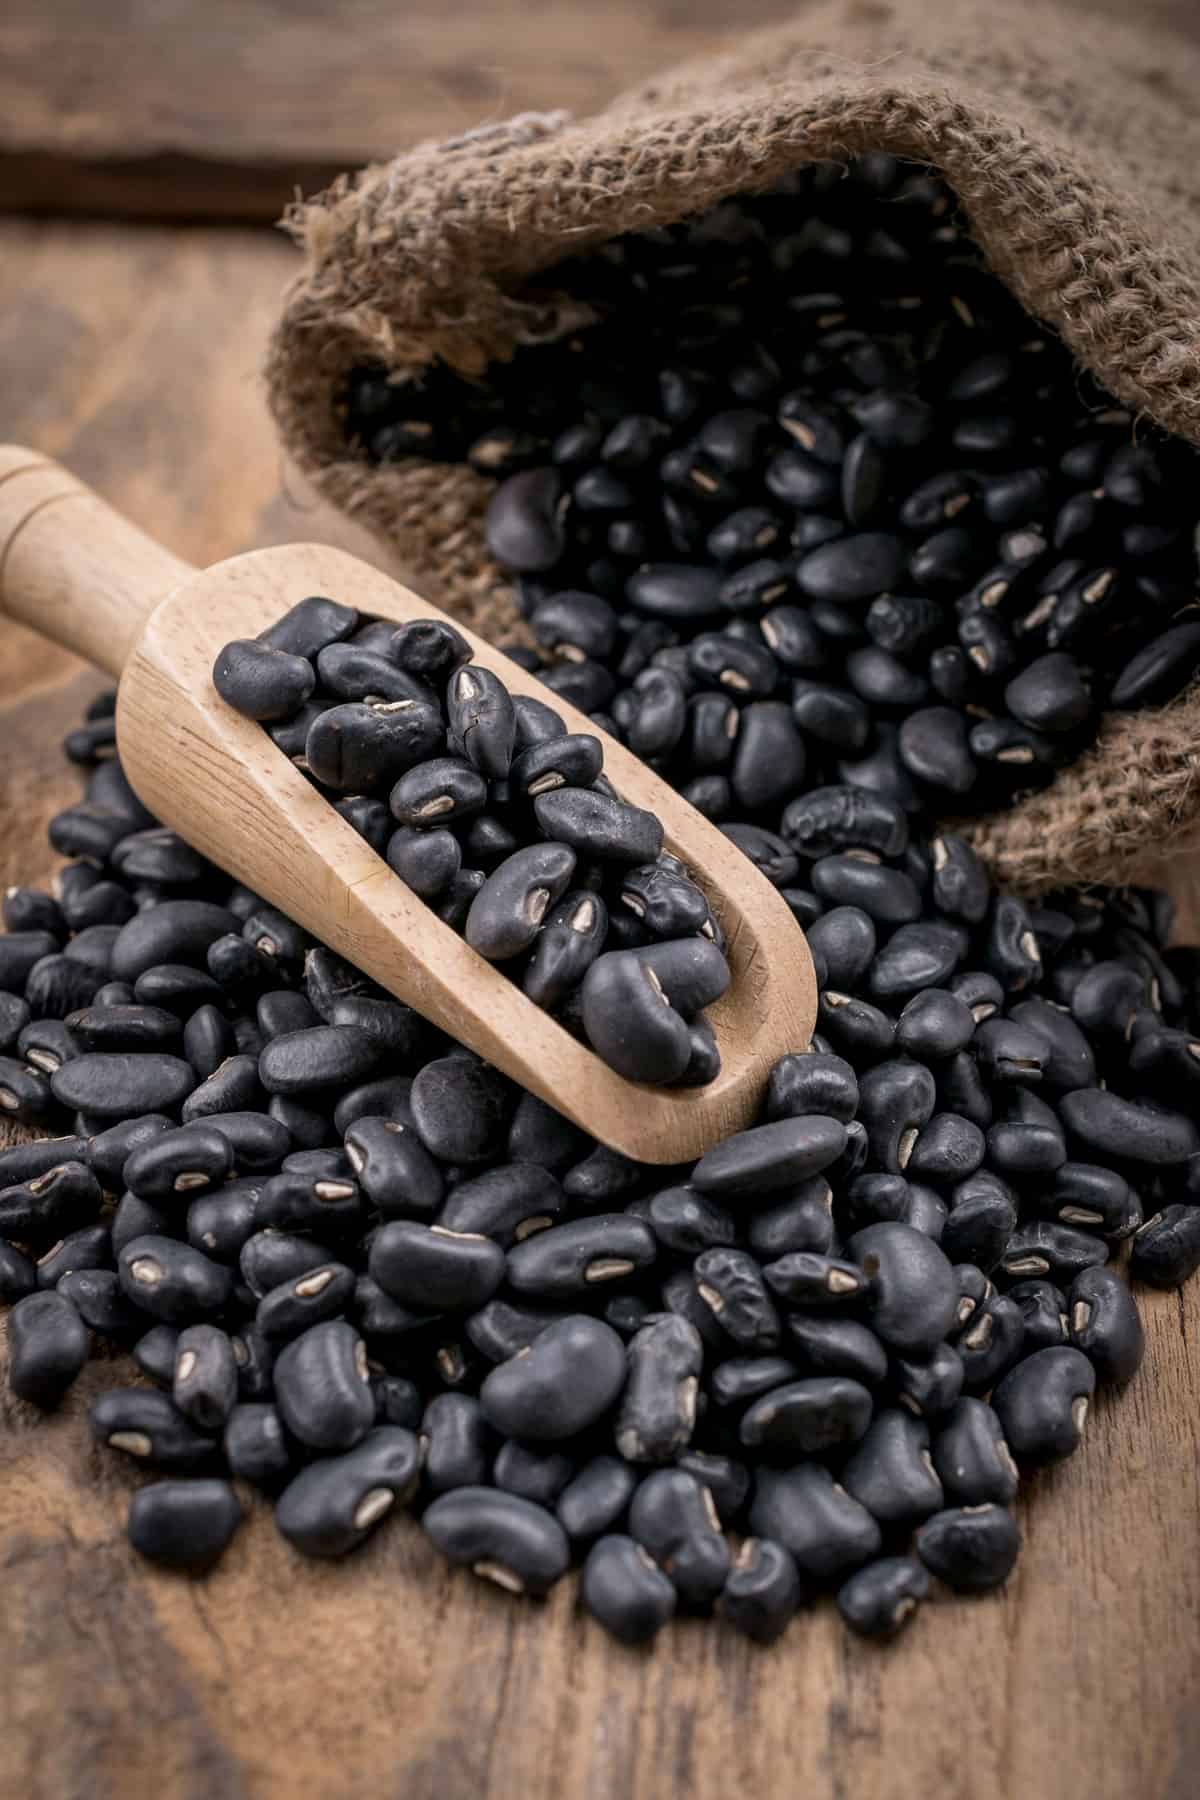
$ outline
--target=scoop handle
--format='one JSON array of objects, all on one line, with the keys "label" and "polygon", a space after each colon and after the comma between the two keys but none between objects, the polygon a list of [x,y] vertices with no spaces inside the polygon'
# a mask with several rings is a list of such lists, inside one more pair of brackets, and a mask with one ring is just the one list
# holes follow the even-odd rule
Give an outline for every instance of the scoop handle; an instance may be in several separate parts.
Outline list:
[{"label": "scoop handle", "polygon": [[139,530],[54,461],[19,446],[0,446],[0,613],[67,648],[118,678],[145,624],[160,600],[194,571]]}]

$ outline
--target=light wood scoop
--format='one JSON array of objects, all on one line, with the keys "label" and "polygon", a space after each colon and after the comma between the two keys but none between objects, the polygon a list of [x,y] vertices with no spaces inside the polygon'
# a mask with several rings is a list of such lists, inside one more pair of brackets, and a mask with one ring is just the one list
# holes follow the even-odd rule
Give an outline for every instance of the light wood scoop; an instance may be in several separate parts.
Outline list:
[{"label": "light wood scoop", "polygon": [[719,1076],[703,1089],[664,1089],[633,1084],[620,1077],[478,954],[411,891],[275,746],[265,731],[224,704],[211,683],[213,660],[228,640],[254,637],[306,596],[319,593],[397,623],[445,615],[374,568],[336,549],[303,543],[235,556],[201,573],[159,547],[62,468],[26,449],[0,447],[0,611],[120,677],[117,730],[123,768],[143,804],[199,851],[441,1028],[614,1149],[651,1164],[685,1162],[756,1119],[772,1062],[809,1044],[818,1000],[807,941],[781,896],[736,847],[640,761],[504,655],[466,630],[475,660],[499,675],[511,691],[551,702],[572,732],[592,732],[603,741],[605,772],[622,797],[659,815],[669,848],[694,871],[726,933],[733,980],[725,997],[708,1011],[723,1058]]}]

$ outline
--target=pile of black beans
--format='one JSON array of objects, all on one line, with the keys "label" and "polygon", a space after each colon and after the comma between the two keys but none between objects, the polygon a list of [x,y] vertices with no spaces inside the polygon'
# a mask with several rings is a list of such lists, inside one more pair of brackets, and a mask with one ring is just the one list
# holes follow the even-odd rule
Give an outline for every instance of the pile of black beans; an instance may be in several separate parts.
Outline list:
[{"label": "pile of black beans", "polygon": [[1196,606],[1197,463],[1192,448],[1144,427],[1078,370],[1062,343],[1031,320],[987,268],[956,217],[951,193],[931,174],[881,155],[842,168],[812,167],[768,194],[729,201],[690,223],[620,238],[542,278],[592,309],[597,322],[558,342],[527,347],[475,385],[438,366],[418,382],[394,383],[381,368],[358,369],[346,393],[346,431],[370,458],[461,458],[499,482],[487,521],[491,551],[516,578],[523,611],[549,662],[547,681],[662,771],[712,820],[758,823],[791,836],[788,802],[801,788],[846,784],[887,795],[912,812],[980,813],[1045,783],[1093,739],[1102,712],[1164,703],[1200,671],[1200,613]]},{"label": "pile of black beans", "polygon": [[1018,1553],[1017,1478],[1076,1449],[1094,1387],[1127,1381],[1143,1357],[1142,1327],[1117,1255],[1137,1280],[1172,1287],[1200,1265],[1200,1135],[1192,1118],[1200,1075],[1199,952],[1166,947],[1170,907],[1152,892],[1071,895],[1034,907],[997,893],[963,839],[911,837],[903,810],[880,797],[825,823],[804,870],[821,996],[818,1036],[772,1069],[761,1121],[684,1168],[641,1166],[608,1150],[387,996],[148,817],[120,772],[109,698],[66,741],[71,757],[92,767],[85,800],[52,820],[51,841],[70,857],[55,891],[9,890],[0,940],[0,1106],[11,1120],[66,1133],[0,1151],[0,1291],[7,1313],[7,1386],[17,1401],[52,1409],[94,1354],[125,1378],[91,1403],[94,1436],[152,1475],[129,1506],[130,1541],[149,1559],[195,1572],[220,1557],[257,1488],[289,1543],[310,1556],[345,1555],[398,1507],[412,1506],[445,1555],[517,1593],[542,1594],[577,1560],[584,1606],[623,1640],[647,1639],[676,1611],[716,1611],[758,1640],[776,1638],[798,1607],[828,1589],[855,1631],[891,1635],[938,1582],[967,1593],[1003,1583]]},{"label": "pile of black beans", "polygon": [[720,1071],[719,1046],[703,1011],[727,989],[730,975],[716,918],[683,864],[664,849],[663,825],[654,813],[621,800],[603,773],[602,742],[591,734],[571,733],[549,704],[510,692],[492,671],[470,661],[470,646],[449,623],[430,619],[397,626],[320,596],[310,596],[256,639],[233,641],[215,659],[213,684],[231,707],[266,726],[273,740],[402,879],[485,958],[503,966],[530,999],[554,1014],[622,1076],[641,1083],[705,1085]]}]

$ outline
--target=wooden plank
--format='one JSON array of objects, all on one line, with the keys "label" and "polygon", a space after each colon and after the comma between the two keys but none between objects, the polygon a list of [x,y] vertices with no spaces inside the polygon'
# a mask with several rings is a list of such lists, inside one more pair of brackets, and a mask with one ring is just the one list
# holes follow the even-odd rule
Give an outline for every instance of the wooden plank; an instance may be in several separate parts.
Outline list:
[{"label": "wooden plank", "polygon": [[8,0],[0,13],[0,209],[133,216],[277,219],[297,189],[314,193],[340,171],[392,156],[402,147],[528,110],[594,111],[622,88],[767,21],[795,15],[802,0],[685,0],[580,0],[559,7],[507,0],[464,6],[421,0],[399,7],[378,0],[186,0],[166,8],[157,0]]},{"label": "wooden plank", "polygon": [[[1128,1394],[1098,1402],[1083,1450],[1067,1465],[1034,1481],[1020,1512],[1026,1548],[1006,1594],[971,1603],[940,1597],[890,1651],[851,1641],[826,1603],[800,1616],[780,1646],[764,1652],[698,1620],[675,1624],[647,1655],[623,1651],[577,1613],[567,1585],[544,1606],[520,1604],[444,1567],[407,1520],[393,1521],[344,1565],[303,1562],[285,1547],[259,1505],[213,1577],[198,1583],[150,1572],[125,1546],[122,1519],[136,1477],[86,1440],[85,1401],[128,1374],[120,1358],[92,1364],[60,1417],[47,1422],[0,1398],[0,1791],[32,1800],[378,1800],[668,1800],[723,1800],[741,1791],[772,1800],[1053,1800],[1066,1791],[1097,1800],[1191,1800],[1200,1763],[1200,1363],[1200,1287],[1145,1299],[1150,1354]],[[65,228],[0,223],[0,254],[12,300],[0,360],[8,432],[68,461],[177,552],[193,559],[302,535],[363,550],[362,538],[288,497],[255,375],[288,252],[254,233]],[[50,873],[44,821],[78,790],[55,748],[95,679],[0,630],[0,879]],[[1200,870],[1173,875],[1196,921]]]}]

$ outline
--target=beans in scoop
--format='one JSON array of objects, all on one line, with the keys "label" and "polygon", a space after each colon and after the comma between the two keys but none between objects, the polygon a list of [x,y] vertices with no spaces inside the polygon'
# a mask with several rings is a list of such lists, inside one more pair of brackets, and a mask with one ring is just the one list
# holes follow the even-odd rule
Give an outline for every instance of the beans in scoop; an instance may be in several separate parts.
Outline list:
[{"label": "beans in scoop", "polygon": [[592,734],[570,733],[551,705],[510,694],[496,674],[470,661],[470,646],[450,624],[430,619],[397,626],[312,596],[255,640],[232,641],[217,656],[212,677],[219,695],[243,715],[264,722],[279,745],[402,880],[485,959],[503,968],[533,1002],[549,1010],[627,1080],[651,1084],[706,1085],[720,1072],[720,1052],[704,1011],[730,984],[721,931],[702,889],[666,847],[658,816],[621,799],[604,776],[602,741]]},{"label": "beans in scoop", "polygon": [[409,457],[466,463],[496,486],[486,515],[489,551],[511,578],[547,683],[597,717],[721,825],[751,821],[796,842],[791,802],[806,789],[848,784],[914,812],[980,813],[1045,784],[1093,740],[1103,714],[1166,703],[1200,673],[1195,450],[1145,426],[1076,366],[1063,343],[1028,316],[985,264],[947,187],[929,171],[878,154],[841,166],[809,166],[767,193],[730,199],[690,221],[618,238],[537,274],[538,296],[569,295],[572,329],[467,382],[441,363],[407,381],[376,365],[355,370],[345,392],[345,431],[360,455],[385,464]]},{"label": "beans in scoop", "polygon": [[[1034,906],[997,892],[964,840],[913,824],[881,798],[811,796],[805,853],[745,837],[747,851],[799,894],[822,989],[817,1036],[769,1071],[760,1120],[689,1166],[660,1168],[619,1157],[433,1028],[159,827],[132,795],[110,742],[97,731],[69,740],[88,777],[84,800],[51,824],[54,841],[85,846],[47,891],[10,889],[0,939],[0,1102],[11,1121],[54,1133],[0,1151],[0,1293],[7,1315],[7,1383],[22,1416],[78,1406],[97,1442],[149,1477],[128,1510],[131,1544],[163,1569],[202,1574],[262,1510],[299,1556],[344,1557],[410,1510],[449,1559],[515,1595],[539,1596],[577,1564],[583,1606],[622,1641],[645,1642],[677,1613],[710,1613],[759,1642],[777,1639],[798,1611],[829,1595],[851,1630],[882,1638],[910,1629],[935,1585],[970,1594],[1003,1584],[1021,1547],[1014,1507],[1023,1474],[1075,1453],[1089,1428],[1092,1396],[1136,1377],[1146,1345],[1121,1253],[1135,1282],[1174,1286],[1200,1264],[1199,952],[1170,946],[1170,905],[1148,890],[1056,896]],[[307,657],[346,609],[312,600],[285,621],[278,650]]]}]

